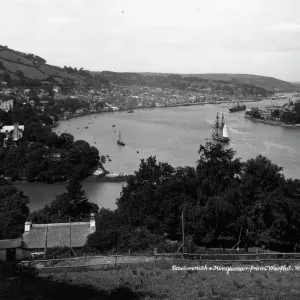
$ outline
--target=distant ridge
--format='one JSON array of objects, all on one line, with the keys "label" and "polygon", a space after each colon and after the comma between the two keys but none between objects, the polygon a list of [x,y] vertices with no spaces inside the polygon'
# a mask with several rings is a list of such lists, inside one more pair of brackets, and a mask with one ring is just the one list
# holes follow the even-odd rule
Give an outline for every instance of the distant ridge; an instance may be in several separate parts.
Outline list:
[{"label": "distant ridge", "polygon": [[293,92],[298,90],[298,88],[300,92],[300,86],[289,82],[270,77],[258,75],[244,74],[211,73],[201,74],[185,74],[141,72],[119,72],[104,71],[100,72],[92,72],[96,74],[100,74],[111,82],[114,83],[119,82],[117,83],[132,84],[136,80],[140,83],[147,82],[151,82],[151,77],[153,82],[158,81],[167,83],[167,81],[173,80],[193,82],[194,81],[212,81],[216,83],[226,84],[241,85],[252,85],[263,88],[268,91],[275,92]]},{"label": "distant ridge", "polygon": [[0,45],[0,79],[5,81],[9,80],[14,81],[14,85],[39,84],[53,84],[65,86],[98,87],[106,86],[110,83],[115,84],[132,85],[137,84],[155,86],[171,86],[184,89],[194,85],[203,85],[211,83],[235,86],[236,87],[244,85],[252,85],[273,92],[300,92],[300,83],[293,83],[266,76],[243,74],[212,73],[202,74],[180,74],[162,73],[140,72],[118,72],[104,71],[98,72],[85,70],[82,68],[78,69],[70,67],[60,67],[47,64],[45,59],[33,54],[20,52]]},{"label": "distant ridge", "polygon": [[[289,82],[277,79],[273,77],[269,77],[265,76],[248,74],[241,74],[219,73],[206,73],[204,74],[177,74],[183,77],[196,77],[209,80],[218,81],[222,81],[233,82],[237,84],[252,84],[256,86],[262,87],[268,90],[278,91],[293,92],[295,88],[294,84]],[[149,75],[153,74],[154,75],[160,73],[139,73],[142,74]],[[167,73],[163,75],[168,75]],[[234,81],[234,79],[237,80],[238,81]]]}]

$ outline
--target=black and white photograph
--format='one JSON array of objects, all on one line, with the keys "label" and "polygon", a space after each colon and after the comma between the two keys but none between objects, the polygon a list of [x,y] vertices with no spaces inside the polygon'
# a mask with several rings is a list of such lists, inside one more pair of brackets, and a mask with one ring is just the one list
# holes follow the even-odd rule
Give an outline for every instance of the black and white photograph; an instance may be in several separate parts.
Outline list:
[{"label": "black and white photograph", "polygon": [[0,299],[45,300],[87,299],[124,300],[222,300],[300,300],[300,0],[292,0],[1,0],[0,33]]}]

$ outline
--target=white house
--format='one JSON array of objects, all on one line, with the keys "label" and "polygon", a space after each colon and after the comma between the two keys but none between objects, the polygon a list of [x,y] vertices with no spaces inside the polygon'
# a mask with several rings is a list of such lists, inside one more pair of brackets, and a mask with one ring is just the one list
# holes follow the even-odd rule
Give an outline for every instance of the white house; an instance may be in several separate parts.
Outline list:
[{"label": "white house", "polygon": [[0,100],[0,109],[5,111],[8,112],[8,111],[13,109],[13,99],[9,100]]},{"label": "white house", "polygon": [[20,138],[23,137],[24,127],[24,125],[19,125],[16,123],[13,125],[3,126],[0,131],[2,133],[6,134],[6,138],[4,141],[4,145],[2,146],[6,147],[7,145],[7,140],[8,138],[11,134],[12,133],[13,140],[16,141]]}]

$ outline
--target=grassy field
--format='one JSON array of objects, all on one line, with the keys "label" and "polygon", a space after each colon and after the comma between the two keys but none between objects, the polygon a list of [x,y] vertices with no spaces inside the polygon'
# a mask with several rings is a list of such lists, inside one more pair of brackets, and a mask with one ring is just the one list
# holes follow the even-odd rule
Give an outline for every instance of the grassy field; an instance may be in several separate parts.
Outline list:
[{"label": "grassy field", "polygon": [[228,274],[224,271],[174,271],[169,268],[164,270],[137,268],[131,266],[126,269],[93,271],[89,272],[36,275],[9,272],[4,270],[0,276],[0,298],[5,299],[53,299],[147,299],[187,299],[191,300],[198,299],[262,299],[266,300],[277,299],[295,300],[300,298],[300,271],[289,271],[285,272],[273,271],[245,271],[241,272],[233,271]]},{"label": "grassy field", "polygon": [[[24,65],[20,63],[16,62],[6,61],[4,58],[3,60],[0,56],[0,62],[1,60],[6,70],[13,73],[20,70],[23,71],[24,76],[28,78],[42,80],[46,79],[48,76],[44,74],[35,67],[33,66]],[[1,52],[0,54],[1,56]]]},{"label": "grassy field", "polygon": [[63,80],[69,80],[77,82],[84,82],[84,78],[68,73],[57,67],[45,64],[42,64],[38,66],[33,64],[32,60],[28,59],[21,54],[16,53],[13,49],[0,49],[0,60],[3,64],[5,69],[11,73],[15,73],[20,70],[22,70],[25,77],[32,79],[44,80],[51,76],[55,76],[58,78],[58,82],[63,83],[62,79]]}]

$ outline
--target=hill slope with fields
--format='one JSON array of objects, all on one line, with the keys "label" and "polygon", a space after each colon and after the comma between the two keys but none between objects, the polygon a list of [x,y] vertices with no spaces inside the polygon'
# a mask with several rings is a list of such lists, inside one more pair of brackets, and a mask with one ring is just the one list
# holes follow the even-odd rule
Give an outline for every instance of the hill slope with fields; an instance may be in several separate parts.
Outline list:
[{"label": "hill slope with fields", "polygon": [[116,72],[105,71],[101,72],[92,72],[96,74],[100,74],[114,84],[147,84],[159,86],[168,85],[173,80],[184,83],[203,85],[209,83],[228,85],[234,86],[251,85],[262,88],[271,92],[292,92],[300,90],[299,84],[298,85],[271,77],[262,76],[258,75],[242,74],[181,74],[159,73],[154,73],[146,72],[142,73]]},{"label": "hill slope with fields", "polygon": [[18,82],[31,81],[48,84],[52,84],[72,86],[85,86],[98,87],[107,86],[109,82],[113,84],[128,85],[132,85],[136,84],[162,87],[165,86],[175,86],[182,89],[195,86],[204,88],[212,84],[217,84],[235,86],[252,85],[273,92],[289,92],[300,91],[300,85],[288,82],[271,77],[245,74],[178,74],[158,73],[110,72],[112,71],[93,72],[82,69],[78,69],[64,66],[63,68],[47,64],[45,59],[33,54],[20,52],[0,45],[0,81],[14,80]]},{"label": "hill slope with fields", "polygon": [[25,53],[11,49],[6,46],[0,46],[0,80],[9,81],[11,80],[18,81],[14,83],[18,86],[18,82],[28,83],[30,81],[39,84],[49,84],[49,83],[58,85],[79,86],[87,86],[100,87],[103,85],[105,86],[109,83],[99,75],[94,76],[89,72],[82,68],[78,70],[76,68],[66,67],[62,68],[57,66],[53,66],[46,63],[46,60],[36,55],[28,53]]}]

